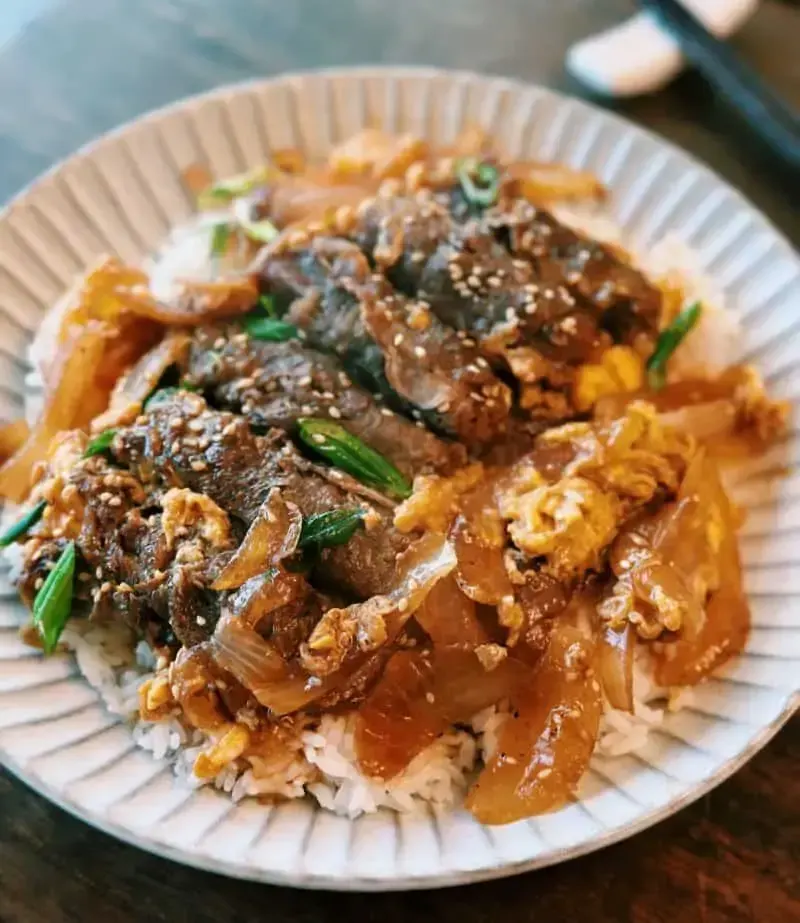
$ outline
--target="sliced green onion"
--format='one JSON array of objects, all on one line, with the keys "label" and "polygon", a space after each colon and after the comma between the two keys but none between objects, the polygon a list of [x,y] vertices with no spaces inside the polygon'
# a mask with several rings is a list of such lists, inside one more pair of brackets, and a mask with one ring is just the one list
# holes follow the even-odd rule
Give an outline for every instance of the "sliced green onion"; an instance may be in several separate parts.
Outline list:
[{"label": "sliced green onion", "polygon": [[400,498],[409,497],[412,491],[412,486],[399,470],[390,462],[340,425],[324,419],[306,418],[298,421],[298,430],[301,440],[310,448],[327,459],[330,463],[348,473],[364,484]]},{"label": "sliced green onion", "polygon": [[250,171],[229,177],[216,183],[205,189],[198,195],[198,204],[203,207],[231,201],[233,199],[247,194],[259,185],[267,183],[270,173],[270,167],[262,166]]},{"label": "sliced green onion", "polygon": [[276,342],[282,342],[298,337],[298,330],[294,325],[272,317],[247,317],[242,322],[245,330],[252,339]]},{"label": "sliced green onion", "polygon": [[274,296],[270,295],[261,295],[258,300],[255,311],[260,312],[269,317],[277,318],[278,314]]},{"label": "sliced green onion", "polygon": [[229,239],[235,227],[229,222],[221,222],[214,225],[211,230],[210,251],[212,258],[219,258],[227,251]]},{"label": "sliced green onion", "polygon": [[30,510],[0,536],[0,547],[4,548],[9,546],[23,536],[40,520],[47,505],[46,501],[42,500]]},{"label": "sliced green onion", "polygon": [[659,336],[653,353],[647,363],[647,371],[648,383],[651,389],[658,390],[665,386],[666,380],[666,365],[669,359],[680,344],[697,323],[702,313],[702,304],[698,301],[683,310]]},{"label": "sliced green onion", "polygon": [[266,219],[255,221],[245,220],[239,217],[237,220],[239,225],[247,237],[253,240],[264,243],[268,243],[275,239],[278,235],[278,230],[272,222]]},{"label": "sliced green onion", "polygon": [[310,516],[303,520],[298,547],[304,550],[337,546],[347,543],[355,533],[357,529],[363,525],[364,513],[361,509],[337,509]]},{"label": "sliced green onion", "polygon": [[70,541],[63,550],[54,568],[50,572],[35,598],[33,605],[33,620],[42,640],[45,654],[49,654],[54,651],[64,627],[70,616],[72,607],[76,558],[75,542]]},{"label": "sliced green onion", "polygon": [[461,160],[456,169],[456,175],[461,186],[465,198],[470,204],[484,208],[488,207],[496,203],[500,188],[500,172],[494,165],[483,162],[477,162],[473,157]]},{"label": "sliced green onion", "polygon": [[112,428],[102,432],[97,436],[90,440],[83,454],[83,458],[88,458],[102,454],[108,451],[117,431],[116,429]]}]

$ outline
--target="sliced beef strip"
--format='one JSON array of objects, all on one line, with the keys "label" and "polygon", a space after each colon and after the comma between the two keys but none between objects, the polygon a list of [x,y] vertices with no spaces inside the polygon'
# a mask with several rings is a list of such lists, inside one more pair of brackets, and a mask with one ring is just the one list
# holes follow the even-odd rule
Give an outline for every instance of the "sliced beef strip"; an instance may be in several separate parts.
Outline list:
[{"label": "sliced beef strip", "polygon": [[425,300],[445,324],[477,340],[485,353],[496,361],[512,348],[533,347],[552,364],[571,365],[587,361],[612,342],[610,336],[599,328],[595,309],[557,282],[551,285],[528,259],[515,259],[485,223],[473,217],[458,220],[426,189],[415,195],[391,199],[376,197],[362,208],[354,239],[403,292]]},{"label": "sliced beef strip", "polygon": [[[66,475],[61,497],[68,496],[70,508],[81,517],[68,528],[78,552],[75,587],[76,613],[90,613],[100,619],[121,619],[158,646],[179,641],[190,645],[209,636],[216,622],[220,604],[207,588],[214,577],[214,564],[199,554],[180,556],[180,545],[172,549],[167,548],[157,499],[149,497],[141,482],[128,472],[112,467],[102,456],[79,461]],[[65,540],[43,538],[42,543],[28,554],[19,583],[22,597],[31,607],[41,581],[62,551]],[[188,532],[184,539],[190,543],[194,537]]]},{"label": "sliced beef strip", "polygon": [[437,431],[471,446],[488,443],[504,432],[511,402],[509,390],[494,374],[473,344],[466,344],[456,331],[441,322],[426,302],[409,300],[396,291],[382,275],[373,272],[356,244],[337,238],[317,237],[299,244],[264,250],[257,267],[263,285],[271,291],[294,298],[289,317],[304,330],[311,345],[338,355],[349,374],[370,390],[382,394],[392,405]]},{"label": "sliced beef strip", "polygon": [[[283,432],[274,429],[265,436],[255,435],[241,416],[210,410],[200,395],[180,391],[154,406],[145,421],[119,431],[112,446],[115,457],[137,472],[145,483],[184,487],[206,496],[245,526],[252,522],[271,489],[280,488],[283,499],[296,505],[305,517],[335,509],[369,506],[363,497],[347,490],[312,467]],[[367,530],[356,532],[347,544],[322,551],[313,575],[321,582],[362,600],[385,591],[395,576],[397,556],[409,546],[410,539],[396,531],[385,508],[373,508]]]},{"label": "sliced beef strip", "polygon": [[534,266],[541,283],[550,287],[563,286],[592,307],[598,316],[600,325],[617,342],[635,344],[643,350],[652,347],[658,332],[662,306],[662,294],[645,276],[610,247],[579,233],[560,222],[549,212],[521,199],[516,199],[509,203],[503,203],[486,214],[487,223],[507,246],[512,254],[530,262]]},{"label": "sliced beef strip", "polygon": [[446,473],[466,462],[466,453],[461,445],[443,441],[377,402],[369,392],[355,385],[333,356],[311,349],[299,341],[269,342],[255,340],[235,328],[200,328],[193,337],[187,369],[187,379],[199,386],[215,406],[244,415],[254,428],[264,430],[275,427],[291,432],[300,417],[330,417],[389,459],[407,475],[435,472]]}]

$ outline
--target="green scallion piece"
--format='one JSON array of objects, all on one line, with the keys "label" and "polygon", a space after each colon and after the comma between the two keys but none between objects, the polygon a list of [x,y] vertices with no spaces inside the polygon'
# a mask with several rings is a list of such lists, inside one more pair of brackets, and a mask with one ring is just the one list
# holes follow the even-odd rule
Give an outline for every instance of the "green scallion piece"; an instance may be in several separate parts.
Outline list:
[{"label": "green scallion piece", "polygon": [[294,325],[272,317],[246,317],[242,322],[245,330],[252,339],[275,342],[281,342],[297,338],[298,330]]},{"label": "green scallion piece", "polygon": [[71,614],[74,585],[76,558],[75,542],[70,541],[65,547],[54,567],[50,572],[35,598],[33,605],[33,621],[41,637],[45,654],[51,654],[55,649],[61,634]]},{"label": "green scallion piece", "polygon": [[362,483],[396,497],[405,498],[411,495],[412,486],[400,471],[385,458],[341,426],[328,420],[312,418],[305,418],[298,421],[298,430],[301,440],[312,450],[322,456],[332,464],[351,475]]},{"label": "green scallion piece", "polygon": [[310,516],[303,520],[298,546],[302,550],[319,550],[323,548],[337,546],[347,543],[355,533],[357,529],[363,525],[364,513],[361,509],[337,509]]},{"label": "green scallion piece", "polygon": [[83,454],[83,458],[88,458],[102,454],[108,451],[117,431],[116,429],[112,428],[102,432],[97,436],[90,440]]},{"label": "green scallion piece", "polygon": [[258,300],[255,310],[268,317],[274,318],[278,317],[278,313],[274,296],[270,295],[261,295]]},{"label": "green scallion piece", "polygon": [[47,505],[47,501],[43,500],[38,503],[0,536],[0,548],[7,547],[28,533],[29,530],[40,520]]},{"label": "green scallion piece", "polygon": [[697,323],[702,313],[702,304],[698,301],[683,310],[659,336],[653,353],[647,363],[647,375],[649,387],[653,390],[658,390],[664,387],[666,380],[666,366],[669,359],[680,344]]},{"label": "green scallion piece", "polygon": [[236,198],[247,194],[258,186],[267,182],[270,174],[269,167],[262,166],[250,171],[229,177],[214,184],[203,190],[198,197],[198,204],[202,207],[210,207],[222,203],[226,203]]},{"label": "green scallion piece", "polygon": [[496,203],[500,188],[500,172],[494,165],[477,161],[473,158],[468,158],[461,161],[456,168],[456,175],[461,186],[465,199],[472,205],[482,208],[487,208]]},{"label": "green scallion piece", "polygon": [[212,258],[219,258],[226,252],[231,235],[235,227],[229,222],[220,222],[212,226],[210,242],[210,251]]},{"label": "green scallion piece", "polygon": [[268,243],[275,239],[278,235],[278,230],[273,223],[266,219],[256,221],[244,220],[239,218],[238,223],[245,235],[252,240],[263,243]]}]

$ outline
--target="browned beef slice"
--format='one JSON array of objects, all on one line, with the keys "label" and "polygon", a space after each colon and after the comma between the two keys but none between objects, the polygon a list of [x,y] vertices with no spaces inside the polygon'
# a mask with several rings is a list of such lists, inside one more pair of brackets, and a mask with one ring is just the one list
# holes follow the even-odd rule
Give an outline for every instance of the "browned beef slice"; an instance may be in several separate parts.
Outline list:
[{"label": "browned beef slice", "polygon": [[234,328],[199,328],[193,339],[187,371],[189,380],[198,385],[216,406],[245,415],[252,426],[263,430],[275,427],[291,432],[300,417],[329,417],[341,423],[345,428],[391,460],[408,476],[432,471],[446,472],[464,463],[466,454],[460,445],[443,441],[377,402],[369,392],[353,384],[334,357],[310,348],[298,341],[268,342],[255,340]]},{"label": "browned beef slice", "polygon": [[510,407],[510,395],[474,346],[465,344],[455,330],[443,324],[424,301],[412,301],[399,294],[379,273],[371,273],[365,258],[356,245],[340,239],[320,237],[296,247],[265,254],[258,268],[262,279],[269,290],[288,293],[295,299],[290,312],[291,319],[304,330],[310,343],[339,356],[348,372],[370,390],[383,394],[395,406],[439,432],[453,436],[470,446],[490,441],[504,431]]},{"label": "browned beef slice", "polygon": [[[272,488],[280,488],[284,500],[295,504],[305,516],[339,508],[365,507],[364,498],[346,490],[307,463],[284,433],[273,429],[267,436],[256,436],[243,418],[209,409],[202,398],[189,392],[177,392],[155,406],[145,421],[119,431],[114,443],[115,456],[137,472],[145,482],[184,487],[207,496],[243,525],[250,524]],[[371,529],[357,532],[346,545],[324,550],[317,567],[319,579],[361,599],[383,592],[394,576],[396,556],[408,546],[408,538],[393,530],[390,514],[376,508]]]}]

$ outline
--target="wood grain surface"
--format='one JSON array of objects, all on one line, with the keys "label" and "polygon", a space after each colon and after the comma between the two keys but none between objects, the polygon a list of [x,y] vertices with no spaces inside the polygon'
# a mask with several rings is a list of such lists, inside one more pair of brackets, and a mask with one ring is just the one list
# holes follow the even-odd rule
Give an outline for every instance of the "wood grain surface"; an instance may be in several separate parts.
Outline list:
[{"label": "wood grain surface", "polygon": [[[698,803],[630,841],[563,866],[500,882],[437,892],[396,895],[325,895],[233,881],[178,866],[120,844],[64,813],[0,770],[0,923],[176,921],[372,921],[431,920],[465,923],[508,921],[619,923],[789,923],[800,920],[800,719],[795,719],[778,738],[732,779]],[[38,17],[15,41],[0,50],[0,201],[98,134],[149,109],[226,82],[302,68],[362,63],[423,63],[500,73],[579,93],[563,71],[563,54],[572,42],[624,18],[633,8],[626,0],[342,0],[66,0]],[[659,95],[626,102],[619,110],[699,156],[752,199],[796,244],[800,242],[797,178],[785,175],[697,78],[688,73]],[[735,43],[785,98],[800,104],[800,12],[796,4],[765,3]]]}]

